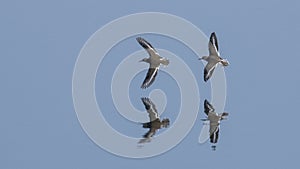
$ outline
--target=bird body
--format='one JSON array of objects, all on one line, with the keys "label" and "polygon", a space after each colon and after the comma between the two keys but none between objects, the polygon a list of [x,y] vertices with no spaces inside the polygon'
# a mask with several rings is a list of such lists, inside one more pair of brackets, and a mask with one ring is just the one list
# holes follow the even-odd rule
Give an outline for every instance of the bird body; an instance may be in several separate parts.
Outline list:
[{"label": "bird body", "polygon": [[144,98],[146,97],[142,98],[141,98],[149,117],[149,122],[145,123],[143,123],[143,128],[149,128],[148,132],[147,132],[143,135],[143,139],[142,139],[138,142],[141,143],[149,142],[154,135],[156,134],[157,130],[158,130],[164,127],[167,128],[170,122],[169,119],[166,119],[160,120],[155,104],[148,98]]},{"label": "bird body", "polygon": [[213,32],[210,37],[210,39],[208,45],[209,52],[209,56],[204,56],[198,59],[207,61],[207,63],[204,69],[204,81],[206,82],[212,75],[217,64],[220,63],[224,66],[228,66],[229,64],[229,62],[225,59],[221,58],[220,55],[218,47],[218,43],[217,38],[215,32]]},{"label": "bird body", "polygon": [[149,56],[148,58],[145,58],[140,61],[143,62],[149,63],[149,68],[145,78],[141,86],[141,88],[145,89],[146,88],[150,86],[154,81],[160,66],[162,64],[166,66],[169,64],[169,60],[160,56],[157,51],[153,48],[151,44],[144,39],[140,37],[136,38],[136,39],[141,46],[148,52]]},{"label": "bird body", "polygon": [[204,102],[204,111],[207,116],[207,120],[209,120],[210,124],[209,122],[210,127],[209,125],[210,142],[213,143],[217,143],[219,135],[220,121],[226,118],[229,114],[225,112],[224,112],[220,114],[216,113],[215,110],[211,104],[206,100]]}]

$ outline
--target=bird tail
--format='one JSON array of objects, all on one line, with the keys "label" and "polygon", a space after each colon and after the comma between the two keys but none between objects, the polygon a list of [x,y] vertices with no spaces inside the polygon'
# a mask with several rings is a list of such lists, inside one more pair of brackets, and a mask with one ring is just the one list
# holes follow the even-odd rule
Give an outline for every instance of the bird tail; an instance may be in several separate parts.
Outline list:
[{"label": "bird tail", "polygon": [[169,60],[168,59],[164,59],[161,61],[161,65],[162,64],[166,66],[169,64]]},{"label": "bird tail", "polygon": [[221,120],[226,119],[228,117],[229,113],[225,112],[224,111],[221,115]]}]

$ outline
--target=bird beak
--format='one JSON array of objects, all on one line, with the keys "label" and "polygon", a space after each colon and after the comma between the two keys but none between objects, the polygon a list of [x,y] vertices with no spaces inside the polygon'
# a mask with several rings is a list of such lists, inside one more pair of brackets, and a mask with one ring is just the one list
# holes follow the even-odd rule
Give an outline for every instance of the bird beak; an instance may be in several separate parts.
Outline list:
[{"label": "bird beak", "polygon": [[202,60],[202,58],[198,58],[198,60]]},{"label": "bird beak", "polygon": [[141,62],[143,62],[143,60],[138,61]]}]

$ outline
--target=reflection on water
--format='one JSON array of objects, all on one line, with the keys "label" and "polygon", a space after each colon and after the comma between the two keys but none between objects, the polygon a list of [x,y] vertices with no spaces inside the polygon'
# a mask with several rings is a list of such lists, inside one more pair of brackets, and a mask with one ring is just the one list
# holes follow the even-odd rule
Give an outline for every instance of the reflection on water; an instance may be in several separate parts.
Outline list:
[{"label": "reflection on water", "polygon": [[[204,128],[203,126],[199,139],[199,143],[203,143],[209,139],[210,141],[212,150],[215,151],[217,147],[217,145],[219,138],[220,126],[220,122],[228,117],[229,113],[225,112],[221,113],[216,113],[214,108],[212,104],[207,100],[205,100],[204,103],[204,112],[207,116],[207,118],[206,119],[202,119],[204,122]],[[154,103],[152,102],[150,98],[145,97],[141,97],[142,103],[143,103],[148,114],[149,120],[150,121],[146,123],[142,123],[143,128],[148,130],[138,142],[138,147],[142,147],[144,143],[149,143],[152,139],[159,129],[166,128],[170,125],[170,121],[169,118],[160,119],[159,114]]]},{"label": "reflection on water", "polygon": [[141,99],[144,105],[149,117],[149,122],[141,124],[143,128],[148,128],[149,130],[144,134],[142,139],[137,143],[141,144],[146,143],[151,141],[152,138],[159,129],[168,127],[170,123],[170,119],[166,118],[162,120],[161,121],[159,116],[155,105],[149,98],[143,97]]},{"label": "reflection on water", "polygon": [[[220,121],[224,119],[226,119],[229,114],[226,112],[224,112],[220,114],[216,113],[214,108],[206,99],[204,102],[204,111],[207,116],[207,119],[204,119],[204,121],[208,121],[210,123],[204,123],[204,125],[209,125],[209,132],[201,132],[200,136],[200,140],[204,138],[205,137],[203,133],[209,133],[210,142],[212,143],[212,150],[216,150],[216,145],[218,141],[220,128]],[[208,127],[204,126],[204,130],[208,129]]]}]

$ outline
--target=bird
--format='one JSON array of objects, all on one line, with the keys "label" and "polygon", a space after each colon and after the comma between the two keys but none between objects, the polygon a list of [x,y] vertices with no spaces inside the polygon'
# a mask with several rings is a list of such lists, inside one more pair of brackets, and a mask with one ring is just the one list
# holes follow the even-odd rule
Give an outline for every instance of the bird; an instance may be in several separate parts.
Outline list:
[{"label": "bird", "polygon": [[137,37],[136,39],[139,44],[148,52],[149,56],[148,58],[144,58],[139,62],[144,62],[149,63],[149,68],[145,78],[141,86],[142,89],[145,89],[149,87],[154,81],[157,75],[160,64],[162,64],[166,66],[169,64],[169,60],[160,56],[159,54],[151,44],[141,37]]},{"label": "bird", "polygon": [[203,56],[198,60],[203,60],[207,61],[207,63],[204,69],[204,81],[207,82],[210,78],[212,75],[217,64],[220,63],[224,66],[228,66],[229,64],[229,62],[225,59],[221,58],[220,55],[219,50],[217,37],[215,32],[212,32],[210,36],[209,42],[208,45],[209,52],[209,56]]},{"label": "bird", "polygon": [[[224,112],[220,114],[216,113],[214,108],[205,98],[204,105],[204,111],[207,116],[207,119],[204,119],[210,121],[209,126],[210,124],[209,129],[210,141],[211,143],[216,144],[218,140],[219,136],[220,125],[220,121],[227,118],[229,114],[230,113]],[[216,146],[214,145],[212,147],[214,151],[216,147]]]},{"label": "bird", "polygon": [[156,134],[157,130],[161,129],[162,128],[166,128],[169,126],[170,122],[171,121],[167,118],[161,120],[159,116],[155,105],[150,99],[151,98],[143,97],[141,99],[149,116],[149,122],[145,123],[142,123],[143,128],[149,128],[148,132],[147,132],[143,135],[143,139],[142,139],[138,142],[141,143],[150,142],[152,137]]}]

